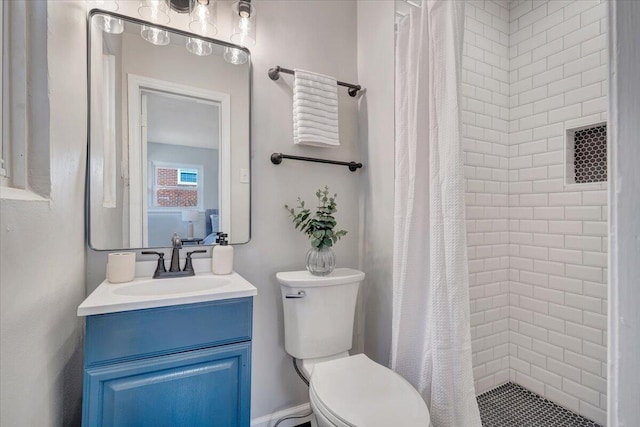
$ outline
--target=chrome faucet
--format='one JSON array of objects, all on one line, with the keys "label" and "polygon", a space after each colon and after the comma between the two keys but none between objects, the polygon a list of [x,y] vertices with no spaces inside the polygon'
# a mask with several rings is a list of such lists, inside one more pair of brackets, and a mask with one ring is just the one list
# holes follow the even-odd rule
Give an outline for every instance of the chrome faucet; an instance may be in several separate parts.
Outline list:
[{"label": "chrome faucet", "polygon": [[166,270],[164,259],[164,253],[152,251],[143,251],[142,254],[149,255],[156,255],[159,257],[157,266],[153,276],[153,278],[165,278],[174,277],[193,276],[195,273],[192,263],[192,254],[197,253],[206,253],[205,249],[187,252],[186,257],[185,265],[183,270],[180,269],[179,260],[180,250],[182,247],[182,242],[177,233],[174,233],[172,240],[172,257],[169,271]]}]

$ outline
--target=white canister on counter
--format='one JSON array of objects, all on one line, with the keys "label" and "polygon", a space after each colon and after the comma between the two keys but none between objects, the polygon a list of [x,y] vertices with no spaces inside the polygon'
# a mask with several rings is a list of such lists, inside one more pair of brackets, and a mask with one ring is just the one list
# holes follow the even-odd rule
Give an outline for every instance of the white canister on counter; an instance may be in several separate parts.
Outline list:
[{"label": "white canister on counter", "polygon": [[109,253],[108,256],[107,271],[106,278],[111,283],[123,283],[132,281],[135,277],[135,272],[136,252],[119,252],[117,253]]}]

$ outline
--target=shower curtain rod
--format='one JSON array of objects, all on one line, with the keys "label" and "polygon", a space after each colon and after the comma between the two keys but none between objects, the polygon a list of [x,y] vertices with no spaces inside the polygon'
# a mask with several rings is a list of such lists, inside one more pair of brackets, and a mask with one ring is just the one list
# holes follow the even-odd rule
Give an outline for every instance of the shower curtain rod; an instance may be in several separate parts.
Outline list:
[{"label": "shower curtain rod", "polygon": [[[269,69],[268,74],[271,79],[275,81],[279,79],[279,73],[294,74],[294,70],[289,69],[277,66]],[[348,93],[351,97],[355,97],[358,91],[362,90],[362,86],[343,82],[341,81],[337,81],[337,85],[342,86],[349,88]]]}]

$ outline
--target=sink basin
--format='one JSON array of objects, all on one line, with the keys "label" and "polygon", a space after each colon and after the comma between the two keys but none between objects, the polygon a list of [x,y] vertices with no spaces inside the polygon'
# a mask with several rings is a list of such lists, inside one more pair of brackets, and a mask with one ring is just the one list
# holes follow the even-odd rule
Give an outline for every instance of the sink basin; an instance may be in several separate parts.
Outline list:
[{"label": "sink basin", "polygon": [[180,294],[201,292],[224,286],[230,283],[229,279],[222,278],[209,275],[210,276],[196,276],[185,278],[173,278],[157,279],[139,280],[113,290],[113,293],[118,295],[133,296],[173,295]]},{"label": "sink basin", "polygon": [[[86,298],[78,308],[77,312],[79,316],[88,316],[144,309],[205,302],[228,299],[249,297],[257,295],[257,289],[250,283],[236,272],[227,275],[221,276],[196,271],[196,276],[181,277],[160,279],[153,279],[149,276],[137,278],[131,282],[119,284],[112,284],[105,280],[93,293]],[[149,268],[153,271],[155,263],[149,263]],[[203,258],[203,263],[211,263]]]}]

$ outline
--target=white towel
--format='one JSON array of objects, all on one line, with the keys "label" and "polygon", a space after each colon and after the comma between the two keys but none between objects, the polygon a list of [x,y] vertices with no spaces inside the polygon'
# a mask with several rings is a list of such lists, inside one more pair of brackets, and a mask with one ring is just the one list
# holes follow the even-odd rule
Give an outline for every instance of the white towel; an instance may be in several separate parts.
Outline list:
[{"label": "white towel", "polygon": [[293,103],[293,125],[294,143],[319,147],[339,146],[338,96],[336,79],[328,76],[296,69],[295,73]]},{"label": "white towel", "polygon": [[315,81],[302,78],[300,78],[297,80],[300,85],[307,87],[321,90],[326,91],[330,93],[337,93],[337,86],[333,86],[329,84],[322,82]]},{"label": "white towel", "polygon": [[[330,131],[334,131],[335,127],[338,126],[338,121],[333,119],[329,119],[319,116],[311,114],[305,113],[298,113],[298,125],[301,126],[301,122],[305,121],[312,122],[320,127]],[[329,129],[326,128],[327,126],[332,127]]]},{"label": "white towel", "polygon": [[294,108],[297,108],[299,114],[303,114],[314,117],[323,118],[332,122],[337,122],[336,116],[337,112],[337,107],[332,107],[326,110],[319,108],[310,107],[306,105],[300,105],[300,103],[296,101],[294,104]]},{"label": "white towel", "polygon": [[294,102],[296,102],[316,108],[328,109],[331,107],[338,107],[337,97],[332,99],[332,98],[326,96],[318,95],[317,93],[313,93],[313,91],[318,91],[315,89],[311,89],[304,86],[298,86],[298,92],[294,92]]},{"label": "white towel", "polygon": [[298,131],[300,134],[303,129],[309,129],[309,133],[313,133],[314,131],[318,131],[324,133],[334,135],[337,139],[339,136],[337,131],[336,133],[335,125],[328,124],[324,124],[316,121],[307,120],[303,120],[299,118],[297,122],[298,124]]},{"label": "white towel", "polygon": [[298,78],[326,84],[329,85],[336,85],[336,79],[330,76],[323,75],[321,74],[303,70],[298,69],[294,69]]}]

